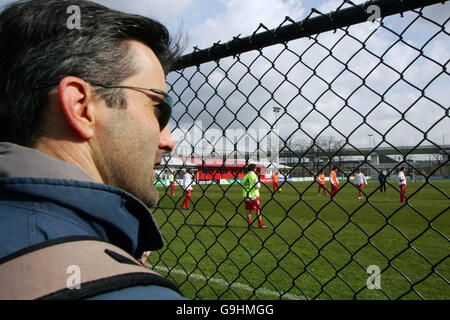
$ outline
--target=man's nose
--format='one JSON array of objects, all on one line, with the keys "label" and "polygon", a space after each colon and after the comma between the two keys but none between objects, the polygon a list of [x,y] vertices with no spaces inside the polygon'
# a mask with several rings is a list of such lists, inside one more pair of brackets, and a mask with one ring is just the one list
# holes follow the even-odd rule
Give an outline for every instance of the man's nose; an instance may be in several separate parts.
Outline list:
[{"label": "man's nose", "polygon": [[171,131],[167,125],[160,133],[159,145],[159,149],[164,151],[164,153],[170,153],[174,150],[176,146],[176,142],[173,136]]}]

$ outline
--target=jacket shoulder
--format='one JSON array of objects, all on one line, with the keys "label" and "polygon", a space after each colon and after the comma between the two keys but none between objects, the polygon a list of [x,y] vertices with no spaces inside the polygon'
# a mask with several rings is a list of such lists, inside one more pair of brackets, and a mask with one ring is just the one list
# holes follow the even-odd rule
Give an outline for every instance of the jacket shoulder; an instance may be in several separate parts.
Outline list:
[{"label": "jacket shoulder", "polygon": [[50,203],[41,203],[32,201],[19,203],[0,200],[0,215],[2,219],[2,223],[0,226],[0,258],[29,246],[51,239],[63,237],[70,235],[89,236],[103,236],[98,228],[95,232],[93,228],[94,223],[89,224],[81,218],[74,212],[65,208],[56,209],[54,205]]}]

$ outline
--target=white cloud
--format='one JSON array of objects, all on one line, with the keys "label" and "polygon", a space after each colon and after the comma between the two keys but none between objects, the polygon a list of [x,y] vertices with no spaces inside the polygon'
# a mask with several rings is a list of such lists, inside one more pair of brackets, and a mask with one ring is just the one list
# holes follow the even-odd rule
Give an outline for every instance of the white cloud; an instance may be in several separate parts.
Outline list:
[{"label": "white cloud", "polygon": [[167,27],[171,35],[177,39],[179,35],[183,36],[184,22],[182,18],[190,8],[196,0],[151,0],[153,1],[145,0],[135,0],[131,1],[115,0],[93,0],[93,1],[113,9],[129,13],[136,14],[152,18],[160,22]]},{"label": "white cloud", "polygon": [[120,0],[93,0],[96,2],[111,8],[125,12],[143,15],[158,19],[163,22],[168,21],[183,14],[187,10],[194,0],[177,0],[176,2],[164,0],[154,0],[150,1],[146,0],[133,0],[132,2]]},{"label": "white cloud", "polygon": [[210,74],[208,78],[208,82],[211,86],[216,87],[220,84],[221,81],[225,78],[225,74],[223,72],[219,71],[214,71],[214,72]]},{"label": "white cloud", "polygon": [[221,40],[222,43],[230,41],[234,36],[241,35],[241,37],[249,36],[258,29],[260,23],[270,29],[275,28],[283,22],[286,16],[288,16],[295,20],[299,20],[303,13],[302,2],[291,0],[286,1],[278,0],[221,0],[225,7],[225,11],[213,17],[210,17],[189,31],[193,44],[201,48],[206,48],[212,46],[212,44]]},{"label": "white cloud", "polygon": [[[326,2],[319,5],[318,10],[322,13],[328,13],[334,11],[339,7],[340,7],[340,9],[346,8],[352,6],[352,5],[347,3],[343,5],[342,6],[343,1],[341,0],[333,0]],[[352,2],[355,4],[360,4],[365,2],[368,0],[353,0]]]}]

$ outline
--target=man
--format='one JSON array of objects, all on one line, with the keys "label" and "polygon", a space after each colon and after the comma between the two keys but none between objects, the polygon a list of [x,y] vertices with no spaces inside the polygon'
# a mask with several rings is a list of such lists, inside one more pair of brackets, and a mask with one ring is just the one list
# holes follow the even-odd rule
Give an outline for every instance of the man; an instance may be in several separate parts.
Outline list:
[{"label": "man", "polygon": [[337,171],[338,171],[337,167],[333,167],[330,173],[330,175],[331,191],[332,198],[335,200],[336,198],[336,194],[339,189],[338,187],[339,183],[339,181],[337,175]]},{"label": "man", "polygon": [[259,228],[266,228],[262,220],[260,200],[260,191],[259,193],[260,185],[259,178],[255,172],[256,166],[255,164],[250,164],[248,173],[244,177],[242,181],[243,191],[242,189],[242,194],[244,198],[245,208],[247,212],[248,226],[250,229],[252,225],[252,211],[256,211],[257,218],[259,222]]},{"label": "man", "polygon": [[363,190],[364,185],[368,185],[367,180],[361,169],[359,169],[354,178],[355,184],[357,187],[359,191],[359,195],[358,199],[364,199],[362,190]]},{"label": "man", "polygon": [[[159,194],[153,183],[155,177],[154,166],[161,163],[162,155],[174,150],[175,142],[167,125],[171,110],[171,102],[167,95],[165,77],[178,53],[178,47],[172,45],[167,29],[157,22],[147,18],[111,10],[98,4],[82,0],[31,0],[13,3],[0,14],[0,51],[5,58],[0,60],[0,142],[0,178],[0,258],[14,254],[19,250],[50,240],[72,238],[94,238],[118,248],[136,260],[163,246],[161,234],[148,208],[158,204]],[[126,287],[107,289],[113,283],[112,278],[107,281],[103,292],[91,293],[92,299],[183,299],[177,291],[159,285],[139,283]],[[77,6],[81,14],[81,29],[68,27],[68,6]],[[136,262],[110,251],[110,257],[132,265]],[[106,251],[91,258],[91,264],[101,260]],[[0,274],[2,282],[13,274]],[[96,270],[103,271],[103,264],[98,262]],[[50,260],[45,264],[50,267],[57,261]],[[81,269],[81,280],[86,274],[86,269]]]},{"label": "man", "polygon": [[386,192],[386,176],[384,172],[382,171],[381,170],[378,177],[380,186],[379,189],[380,187],[380,192]]},{"label": "man", "polygon": [[405,167],[401,167],[399,172],[398,173],[398,183],[400,190],[400,202],[402,203],[406,202],[406,197],[405,199],[406,191],[406,171]]},{"label": "man", "polygon": [[273,192],[281,192],[281,188],[279,188],[278,177],[278,173],[276,172],[274,172],[272,176],[273,186]]},{"label": "man", "polygon": [[171,185],[171,195],[173,196],[175,195],[174,191],[175,187],[175,177],[177,172],[175,171],[171,172],[171,173],[169,177]]},{"label": "man", "polygon": [[186,170],[183,170],[183,186],[184,194],[185,198],[181,206],[183,208],[187,210],[190,210],[189,204],[192,190],[193,190],[192,184],[193,184],[191,173],[191,169]]},{"label": "man", "polygon": [[321,190],[322,188],[325,196],[327,195],[326,186],[326,181],[324,172],[322,169],[319,174],[317,178],[317,182],[319,186],[318,187],[318,195],[321,196]]}]

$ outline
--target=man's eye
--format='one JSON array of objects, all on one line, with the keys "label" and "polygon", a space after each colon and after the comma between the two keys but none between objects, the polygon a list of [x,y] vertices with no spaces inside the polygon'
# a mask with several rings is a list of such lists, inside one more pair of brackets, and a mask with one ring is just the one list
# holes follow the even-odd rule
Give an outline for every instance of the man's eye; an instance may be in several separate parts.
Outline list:
[{"label": "man's eye", "polygon": [[160,107],[157,105],[155,105],[154,108],[154,113],[157,119],[160,119],[162,114]]}]

